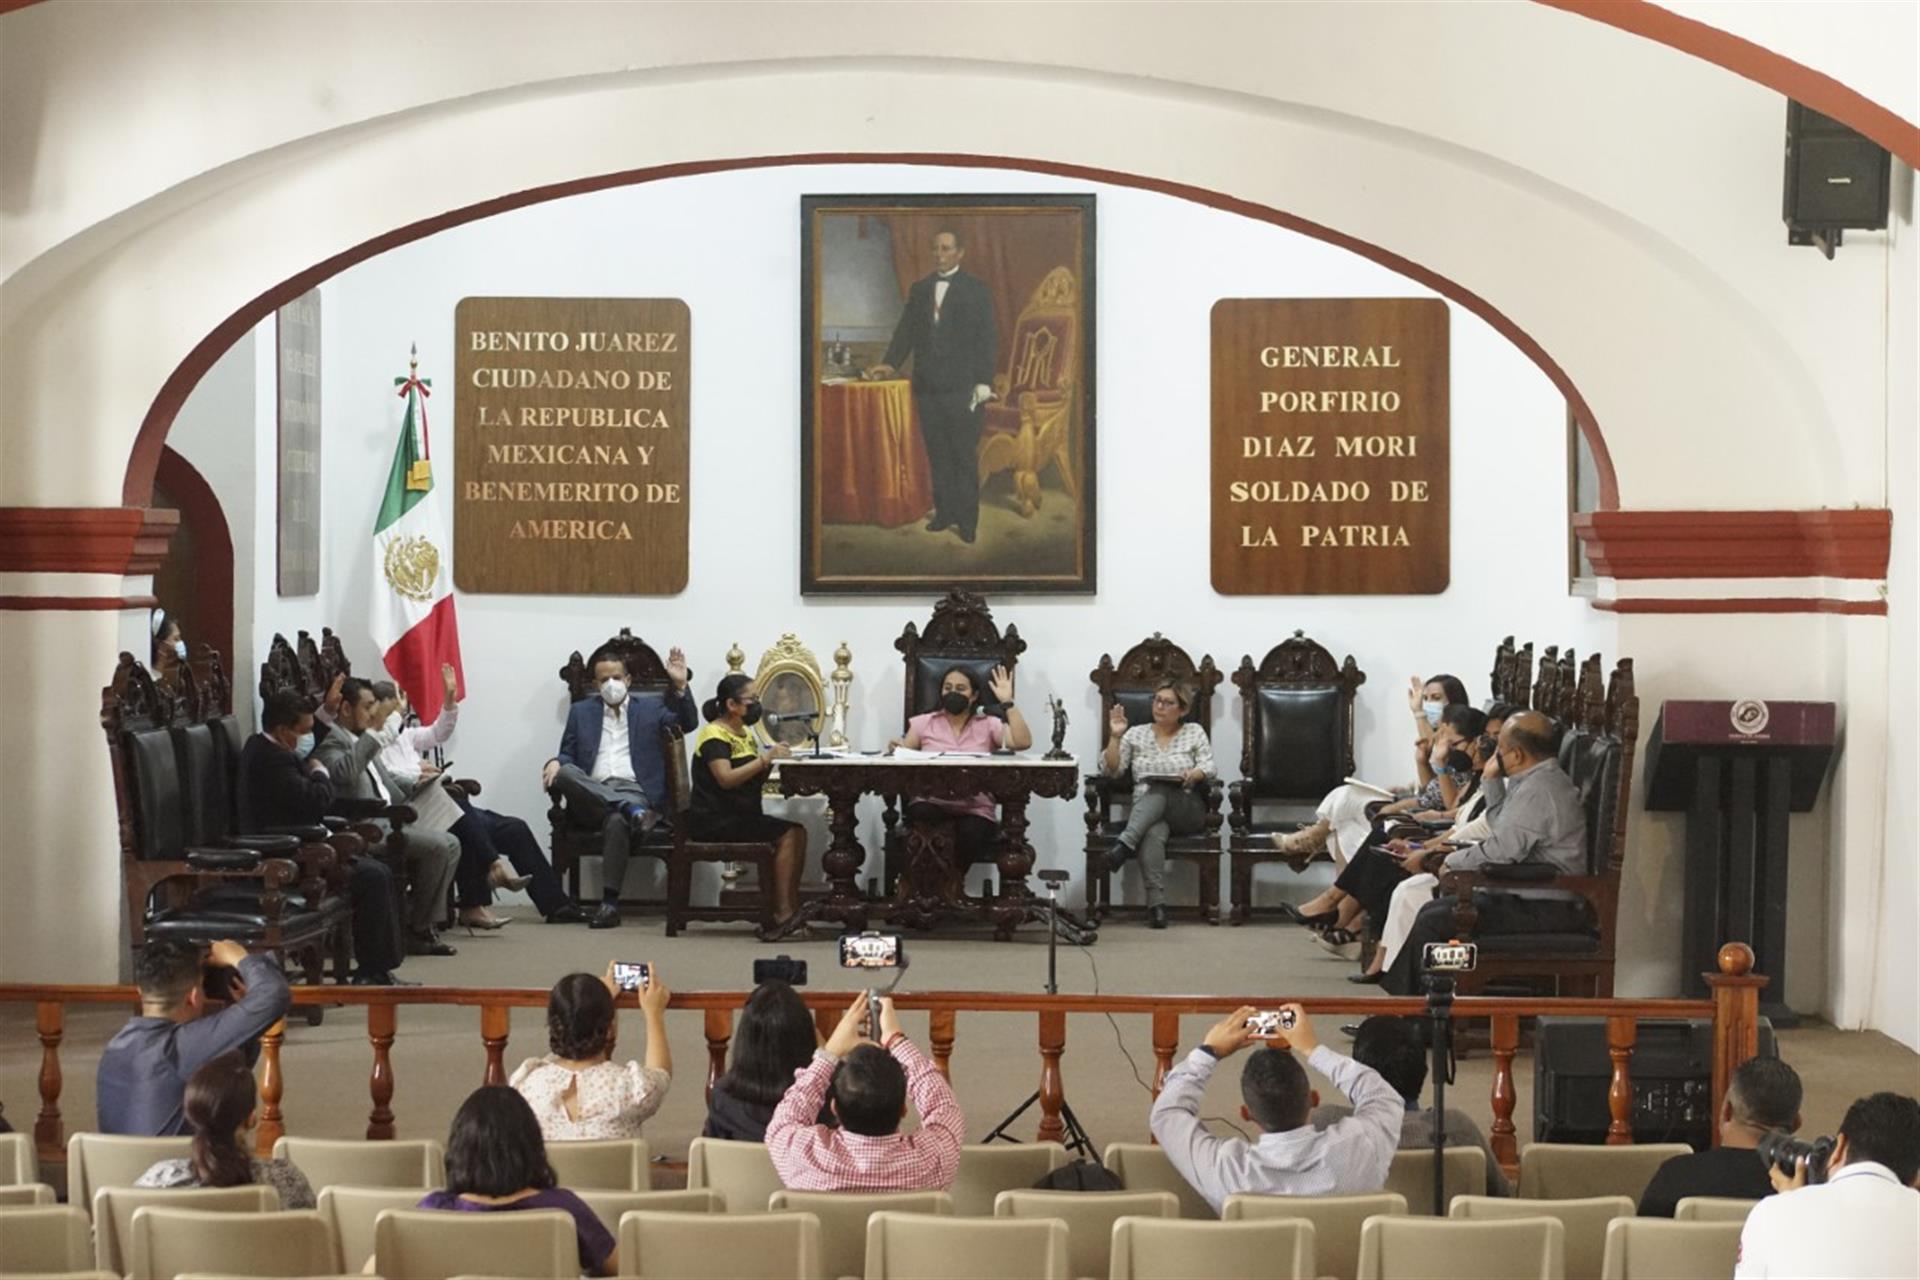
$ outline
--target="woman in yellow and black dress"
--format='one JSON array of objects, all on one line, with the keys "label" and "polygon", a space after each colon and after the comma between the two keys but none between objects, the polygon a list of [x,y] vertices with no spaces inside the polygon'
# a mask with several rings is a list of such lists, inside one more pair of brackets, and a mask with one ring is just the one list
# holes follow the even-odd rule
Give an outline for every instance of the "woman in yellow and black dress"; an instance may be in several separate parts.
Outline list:
[{"label": "woman in yellow and black dress", "polygon": [[773,883],[760,888],[772,896],[775,920],[786,921],[798,908],[798,886],[806,856],[806,834],[801,825],[762,813],[762,791],[773,762],[792,755],[785,743],[764,750],[750,729],[760,719],[761,707],[752,680],[741,672],[721,678],[714,698],[704,703],[703,714],[707,722],[695,736],[692,751],[692,792],[687,826],[691,838],[703,842],[772,844],[775,850]]}]

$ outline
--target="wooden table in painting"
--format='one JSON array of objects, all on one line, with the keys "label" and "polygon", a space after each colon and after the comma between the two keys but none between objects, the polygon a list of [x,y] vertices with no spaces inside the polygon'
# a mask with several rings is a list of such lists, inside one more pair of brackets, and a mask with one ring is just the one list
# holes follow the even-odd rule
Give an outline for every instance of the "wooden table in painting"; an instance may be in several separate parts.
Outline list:
[{"label": "wooden table in painting", "polygon": [[910,383],[904,378],[872,382],[856,381],[824,384],[818,388],[819,509],[822,523],[858,523],[894,527],[923,517],[932,507],[929,463],[914,412]]},{"label": "wooden table in painting", "polygon": [[[1048,920],[1046,901],[1035,896],[1026,880],[1036,855],[1026,836],[1028,802],[1034,797],[1069,799],[1079,794],[1078,762],[1015,755],[900,758],[857,755],[820,758],[793,757],[779,762],[777,784],[783,796],[823,795],[828,800],[831,841],[822,863],[829,880],[829,893],[805,906],[791,924],[832,921],[852,930],[866,929],[870,915],[897,924],[926,928],[943,919],[970,919],[993,924],[996,938],[1006,941],[1020,923]],[[888,799],[961,798],[983,793],[992,797],[1001,810],[998,893],[986,899],[965,893],[964,872],[945,836],[907,827],[907,866],[893,899],[877,902],[863,895],[858,877],[867,856],[856,835],[858,801],[867,793]],[[1093,930],[1068,911],[1057,913],[1063,933],[1076,941],[1093,941]]]}]

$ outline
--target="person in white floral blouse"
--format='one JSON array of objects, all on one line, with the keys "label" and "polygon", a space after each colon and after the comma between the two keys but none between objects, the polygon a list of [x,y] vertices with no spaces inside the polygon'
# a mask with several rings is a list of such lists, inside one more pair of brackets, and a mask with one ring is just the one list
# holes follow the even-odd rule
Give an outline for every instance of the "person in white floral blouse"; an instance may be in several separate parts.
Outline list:
[{"label": "person in white floral blouse", "polygon": [[1149,723],[1129,727],[1123,707],[1116,704],[1110,712],[1108,740],[1100,761],[1108,776],[1131,775],[1135,787],[1127,824],[1107,854],[1109,871],[1116,871],[1137,854],[1140,858],[1151,929],[1165,929],[1169,923],[1164,877],[1166,844],[1169,834],[1189,834],[1203,828],[1206,810],[1199,786],[1216,773],[1208,734],[1199,724],[1183,721],[1191,706],[1192,692],[1175,680],[1164,680],[1152,694]]},{"label": "person in white floral blouse", "polygon": [[508,1083],[528,1101],[547,1141],[618,1139],[641,1136],[643,1123],[659,1110],[671,1081],[671,1059],[663,1018],[671,993],[653,964],[636,995],[647,1025],[645,1061],[611,1062],[616,1005],[619,997],[611,963],[602,977],[576,972],[561,979],[551,991],[548,1004],[549,1054],[525,1061],[512,1075]]}]

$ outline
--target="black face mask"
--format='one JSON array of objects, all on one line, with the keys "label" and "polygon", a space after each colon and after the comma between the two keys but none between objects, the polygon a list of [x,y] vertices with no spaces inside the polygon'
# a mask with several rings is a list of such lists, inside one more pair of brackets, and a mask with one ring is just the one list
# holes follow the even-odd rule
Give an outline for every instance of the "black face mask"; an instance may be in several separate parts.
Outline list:
[{"label": "black face mask", "polygon": [[958,715],[967,711],[972,704],[972,700],[969,695],[956,691],[947,691],[942,694],[940,704],[943,710],[951,715]]},{"label": "black face mask", "polygon": [[761,720],[763,709],[758,699],[745,704],[745,708],[742,714],[742,720],[745,725],[752,726]]}]

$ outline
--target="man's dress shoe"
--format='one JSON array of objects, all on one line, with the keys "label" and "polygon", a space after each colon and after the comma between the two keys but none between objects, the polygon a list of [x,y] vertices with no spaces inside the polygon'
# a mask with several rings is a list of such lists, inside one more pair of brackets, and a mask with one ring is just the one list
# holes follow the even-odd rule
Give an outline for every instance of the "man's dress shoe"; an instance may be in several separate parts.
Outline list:
[{"label": "man's dress shoe", "polygon": [[605,929],[619,927],[623,921],[617,902],[603,901],[597,909],[588,919],[588,924],[591,929]]}]

